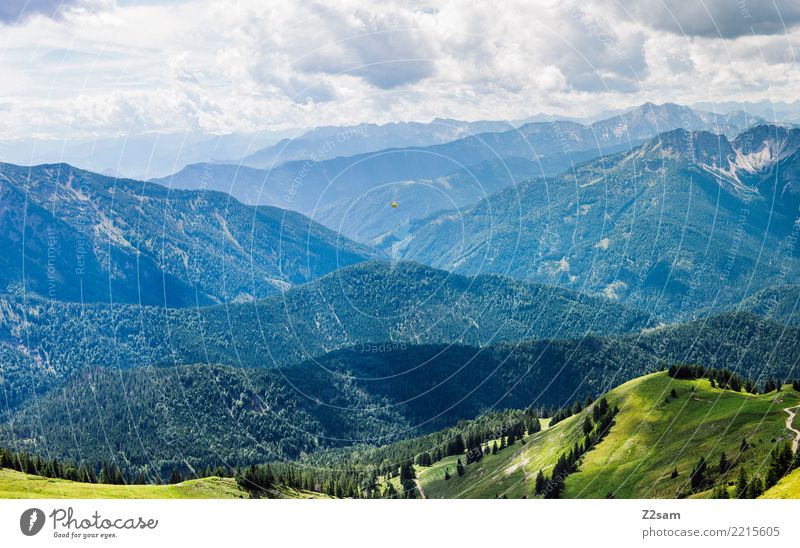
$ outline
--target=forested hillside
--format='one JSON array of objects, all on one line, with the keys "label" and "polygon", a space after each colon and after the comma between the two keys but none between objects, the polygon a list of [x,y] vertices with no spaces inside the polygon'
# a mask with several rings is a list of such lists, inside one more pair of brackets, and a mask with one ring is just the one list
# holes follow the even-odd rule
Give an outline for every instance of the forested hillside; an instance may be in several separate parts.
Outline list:
[{"label": "forested hillside", "polygon": [[800,285],[790,285],[788,286],[777,286],[764,289],[746,300],[736,307],[773,319],[778,322],[790,325],[800,325]]},{"label": "forested hillside", "polygon": [[0,349],[13,357],[1,365],[5,380],[6,404],[14,406],[33,393],[39,392],[89,366],[125,368],[156,364],[220,363],[224,365],[268,368],[291,365],[342,347],[370,343],[378,352],[386,342],[391,348],[420,343],[458,343],[480,346],[500,341],[582,336],[587,333],[635,332],[653,323],[648,316],[600,298],[588,297],[574,292],[492,276],[468,278],[417,265],[373,262],[342,269],[317,281],[254,303],[240,303],[189,309],[167,309],[154,307],[82,305],[21,298],[0,299]]},{"label": "forested hillside", "polygon": [[62,164],[25,167],[0,163],[0,293],[32,293],[61,301],[146,304],[159,306],[193,306],[223,301],[252,300],[313,279],[336,269],[374,256],[374,252],[333,232],[295,212],[276,208],[247,206],[225,194],[206,190],[174,191],[155,184],[103,176]]},{"label": "forested hillside", "polygon": [[696,363],[730,370],[759,384],[795,377],[800,347],[798,328],[788,328],[748,314],[732,314],[635,335],[588,336],[578,339],[499,344],[482,347],[449,344],[427,345],[369,345],[334,351],[312,360],[274,370],[196,365],[156,368],[92,368],[77,374],[64,386],[52,389],[14,411],[7,411],[5,424],[0,430],[0,445],[74,458],[78,451],[95,458],[120,459],[132,466],[158,466],[164,471],[185,461],[194,466],[212,465],[221,456],[232,466],[294,457],[320,448],[383,443],[435,431],[493,410],[559,407],[602,394],[623,382],[677,363]]}]

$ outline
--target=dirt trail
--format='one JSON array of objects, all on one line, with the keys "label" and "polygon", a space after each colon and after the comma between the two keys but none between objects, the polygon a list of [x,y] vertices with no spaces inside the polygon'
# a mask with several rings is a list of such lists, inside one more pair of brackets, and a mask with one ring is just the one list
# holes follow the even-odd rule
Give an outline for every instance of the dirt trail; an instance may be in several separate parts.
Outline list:
[{"label": "dirt trail", "polygon": [[413,480],[420,495],[421,499],[426,499],[426,497],[420,481],[417,479]]},{"label": "dirt trail", "polygon": [[795,434],[795,437],[792,443],[792,451],[797,453],[798,447],[798,442],[800,442],[800,430],[793,428],[792,424],[794,420],[796,414],[795,410],[797,410],[800,406],[793,407],[788,407],[783,409],[789,416],[786,421],[786,428]]}]

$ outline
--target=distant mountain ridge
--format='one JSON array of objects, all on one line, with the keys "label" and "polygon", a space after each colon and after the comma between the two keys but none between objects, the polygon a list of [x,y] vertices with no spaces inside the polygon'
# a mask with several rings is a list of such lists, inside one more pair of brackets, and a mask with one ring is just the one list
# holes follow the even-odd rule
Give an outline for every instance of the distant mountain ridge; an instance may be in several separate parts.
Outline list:
[{"label": "distant mountain ridge", "polygon": [[129,134],[118,136],[88,136],[82,139],[76,138],[31,139],[8,141],[0,141],[0,161],[21,165],[32,165],[65,163],[104,175],[140,179],[165,176],[186,165],[201,162],[234,161],[249,153],[274,143],[289,133],[285,131],[261,131],[253,133],[235,133],[222,135],[198,134],[192,132],[174,133],[151,133],[135,135]]},{"label": "distant mountain ridge", "polygon": [[[378,235],[378,230],[364,230],[359,227],[377,217],[386,218],[385,207],[392,202],[390,195],[402,192],[403,186],[412,184],[421,198],[408,200],[397,226],[429,215],[432,208],[449,209],[464,207],[504,187],[517,185],[529,178],[555,175],[579,163],[604,155],[630,149],[662,132],[678,128],[703,129],[733,135],[760,120],[740,113],[721,115],[695,111],[675,104],[656,105],[647,103],[626,113],[587,125],[566,121],[533,122],[513,129],[470,134],[449,142],[426,146],[392,147],[348,156],[337,154],[337,141],[334,137],[327,159],[308,150],[302,142],[296,145],[308,155],[304,159],[289,155],[281,162],[277,158],[265,170],[254,170],[248,165],[190,165],[172,176],[155,179],[157,183],[174,188],[196,188],[201,185],[228,192],[246,203],[262,203],[295,209],[352,238],[372,239]],[[480,169],[490,163],[496,164],[492,169]],[[289,148],[293,145],[286,141],[282,146]]]},{"label": "distant mountain ridge", "polygon": [[800,325],[800,285],[787,285],[770,287],[760,291],[740,304],[742,310],[748,311],[787,325]]},{"label": "distant mountain ridge", "polygon": [[315,161],[322,161],[341,156],[349,156],[386,149],[412,146],[421,147],[453,141],[468,135],[491,132],[505,131],[513,128],[512,123],[501,121],[476,121],[472,122],[441,118],[436,118],[429,123],[415,122],[398,122],[383,124],[375,124],[365,123],[352,126],[323,126],[306,131],[296,138],[286,138],[273,145],[263,148],[241,159],[241,165],[248,167],[267,169],[290,161],[311,159]]}]

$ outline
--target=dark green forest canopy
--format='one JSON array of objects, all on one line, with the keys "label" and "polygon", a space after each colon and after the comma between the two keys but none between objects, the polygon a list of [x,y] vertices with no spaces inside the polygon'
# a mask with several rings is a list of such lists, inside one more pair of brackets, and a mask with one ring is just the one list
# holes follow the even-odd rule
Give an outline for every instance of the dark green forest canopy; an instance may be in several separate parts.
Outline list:
[{"label": "dark green forest canopy", "polygon": [[286,367],[340,348],[368,343],[370,350],[383,351],[387,341],[390,348],[421,343],[455,343],[482,346],[496,342],[559,337],[580,337],[587,333],[635,332],[652,324],[650,316],[603,299],[570,291],[496,276],[469,278],[414,264],[371,262],[346,268],[275,297],[252,303],[236,303],[192,309],[172,309],[120,305],[114,306],[69,304],[35,299],[9,298],[0,300],[0,339],[6,343],[2,350],[11,356],[3,364],[7,405],[15,406],[33,393],[40,393],[89,366],[107,366],[119,368],[169,364],[217,363],[240,367]]},{"label": "dark green forest canopy", "polygon": [[322,448],[384,443],[435,431],[494,410],[560,405],[604,393],[618,384],[675,363],[695,363],[728,370],[756,381],[796,378],[800,348],[800,330],[742,313],[723,315],[678,326],[661,328],[634,335],[588,336],[578,339],[495,344],[483,347],[437,344],[387,348],[377,352],[370,347],[345,348],[293,366],[272,369],[198,365],[128,368],[89,368],[73,377],[66,386],[53,389],[6,417],[12,418],[0,430],[0,446],[39,450],[75,460],[77,451],[101,459],[118,458],[140,466],[152,461],[164,470],[185,460],[193,466],[217,465],[220,459],[239,464],[296,458]]}]

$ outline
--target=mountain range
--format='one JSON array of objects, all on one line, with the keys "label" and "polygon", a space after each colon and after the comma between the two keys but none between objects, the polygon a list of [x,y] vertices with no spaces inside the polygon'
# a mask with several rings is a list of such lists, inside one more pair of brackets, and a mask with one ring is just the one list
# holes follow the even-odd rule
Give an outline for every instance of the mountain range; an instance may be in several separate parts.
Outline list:
[{"label": "mountain range", "polygon": [[242,158],[240,162],[243,166],[266,169],[291,161],[312,159],[317,162],[341,156],[350,156],[392,148],[400,148],[409,146],[422,147],[449,142],[474,134],[506,131],[515,127],[512,123],[501,121],[478,121],[472,122],[442,118],[435,118],[430,123],[412,122],[394,122],[380,125],[376,124],[360,124],[352,126],[322,126],[307,131],[295,138],[285,138],[274,144],[256,151]]},{"label": "mountain range", "polygon": [[[194,163],[172,177],[148,182],[100,175],[64,164],[0,167],[0,464],[65,480],[74,479],[52,457],[109,471],[110,463],[144,482],[182,475],[209,476],[211,468],[236,476],[237,492],[264,495],[254,480],[283,483],[282,489],[339,496],[443,496],[543,496],[537,476],[552,486],[559,471],[570,476],[557,487],[567,496],[708,496],[729,491],[736,474],[767,475],[757,463],[775,457],[769,444],[789,442],[794,408],[800,400],[800,374],[800,250],[800,129],[769,124],[740,112],[719,115],[675,105],[648,105],[586,125],[574,121],[530,122],[508,131],[506,122],[435,122],[317,128],[232,164]],[[718,466],[698,481],[696,454],[660,458],[647,452],[661,443],[671,455],[690,442],[705,455],[739,448],[741,460]],[[9,450],[42,457],[13,464]],[[630,487],[628,476],[648,487]]]},{"label": "mountain range", "polygon": [[[197,188],[202,186],[225,191],[247,203],[275,205],[304,213],[351,238],[377,236],[376,230],[366,230],[360,226],[361,219],[386,218],[385,207],[401,195],[404,200],[402,219],[392,221],[397,225],[426,216],[433,210],[461,208],[506,186],[513,187],[528,178],[554,175],[584,161],[622,150],[627,150],[660,133],[678,128],[701,129],[732,135],[757,123],[758,119],[739,112],[717,115],[674,104],[657,105],[647,103],[628,112],[588,125],[570,121],[533,122],[514,129],[473,134],[449,142],[427,146],[396,147],[325,159],[308,151],[303,143],[298,144],[307,156],[303,158],[274,159],[267,170],[252,170],[252,162],[241,165],[190,165],[173,175],[153,180],[171,188]],[[334,138],[331,155],[336,154],[336,142]]]},{"label": "mountain range", "polygon": [[6,162],[23,165],[35,165],[49,163],[65,163],[112,177],[143,179],[163,176],[173,173],[190,163],[232,161],[274,143],[293,132],[279,130],[216,135],[191,132],[179,133],[129,134],[118,136],[67,137],[62,139],[31,139],[0,141],[0,159]]},{"label": "mountain range", "polygon": [[800,193],[796,178],[799,130],[761,124],[729,139],[723,135],[679,130],[664,133],[634,149],[592,160],[556,177],[531,181],[496,193],[466,209],[439,213],[377,238],[372,242],[396,259],[411,260],[466,274],[493,272],[598,294],[655,312],[665,318],[686,317],[701,307],[730,305],[772,284],[798,283],[797,215]]}]

